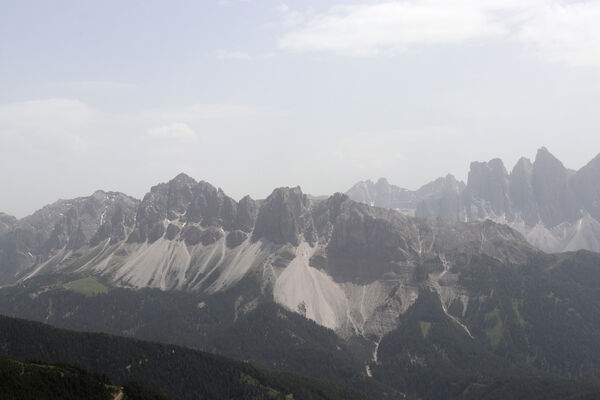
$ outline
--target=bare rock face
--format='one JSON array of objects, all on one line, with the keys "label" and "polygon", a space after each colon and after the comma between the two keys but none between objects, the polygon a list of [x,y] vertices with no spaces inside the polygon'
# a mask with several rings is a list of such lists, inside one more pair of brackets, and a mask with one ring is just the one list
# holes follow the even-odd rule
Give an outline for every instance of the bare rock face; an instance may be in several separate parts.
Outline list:
[{"label": "bare rock face", "polygon": [[139,201],[121,193],[97,191],[92,196],[69,200],[61,200],[40,210],[18,222],[15,229],[35,233],[36,243],[29,243],[28,246],[32,252],[41,253],[62,248],[69,244],[69,248],[77,248],[91,243],[93,245],[110,238],[113,242],[123,240],[134,225],[135,219],[135,210]]},{"label": "bare rock face", "polygon": [[257,219],[255,228],[253,234],[253,240],[264,238],[278,244],[282,244],[289,243],[295,246],[299,244],[302,238],[310,243],[315,242],[316,238],[316,231],[309,211],[311,203],[307,196],[303,194],[299,187],[293,188],[283,188],[275,189],[272,193],[261,206]]},{"label": "bare rock face", "polygon": [[346,193],[351,199],[371,205],[381,207],[401,210],[407,213],[413,213],[418,197],[416,193],[412,191],[392,185],[384,178],[381,178],[375,182],[368,180],[359,182],[349,189]]},{"label": "bare rock face", "polygon": [[229,232],[227,235],[226,239],[226,243],[229,248],[234,248],[238,246],[244,242],[248,237],[247,233],[241,230],[234,230],[236,231]]},{"label": "bare rock face", "polygon": [[569,187],[568,182],[570,173],[557,158],[550,154],[546,148],[541,148],[538,152],[533,166],[532,177],[532,184],[533,192],[539,211],[540,219],[546,226],[553,227],[565,221],[573,222],[578,218],[578,208],[572,192]]},{"label": "bare rock face", "polygon": [[115,243],[125,239],[134,226],[136,209],[139,201],[121,193],[97,191],[93,195],[70,200],[60,200],[18,221],[11,220],[11,228],[0,237],[0,275],[7,275],[14,279],[22,271],[47,260],[63,249],[72,250],[87,246],[94,246],[103,241]]},{"label": "bare rock face", "polygon": [[[171,227],[169,232],[167,226],[179,226],[185,224],[190,224],[196,226],[201,230],[211,227],[221,227],[226,230],[241,229],[247,231],[252,230],[257,211],[256,203],[250,197],[245,197],[239,204],[219,189],[204,181],[197,182],[185,174],[180,174],[171,181],[154,186],[141,202],[137,212],[135,229],[127,240],[131,243],[142,243],[146,241],[153,242],[164,236],[169,240],[174,240],[179,232],[175,232],[175,228]],[[186,242],[197,242],[193,229],[184,234]]]},{"label": "bare rock face", "polygon": [[571,179],[571,186],[576,198],[580,200],[583,209],[587,210],[592,217],[600,222],[600,154],[578,171]]},{"label": "bare rock face", "polygon": [[137,210],[136,221],[136,227],[133,233],[129,237],[129,242],[137,242],[141,243],[147,240],[153,242],[162,237],[165,232],[165,220],[171,221],[176,219],[185,214],[188,209],[193,197],[191,189],[198,184],[195,180],[184,174],[180,174],[168,183],[162,183],[151,188],[150,192],[145,196]]},{"label": "bare rock face", "polygon": [[192,199],[185,215],[185,220],[189,222],[198,223],[204,226],[222,226],[227,229],[231,229],[234,226],[237,215],[237,203],[225,194],[221,189],[217,189],[205,182],[200,182],[192,188]]},{"label": "bare rock face", "polygon": [[242,231],[247,233],[252,231],[258,214],[259,204],[249,196],[244,196],[238,204],[238,211],[235,225]]},{"label": "bare rock face", "polygon": [[207,246],[216,242],[222,237],[223,237],[223,233],[220,228],[214,227],[210,227],[203,229],[197,226],[192,225],[184,229],[182,234],[186,244],[189,246],[194,246],[201,243],[205,246]]},{"label": "bare rock face", "polygon": [[417,199],[415,209],[415,215],[420,217],[429,218],[439,217],[459,221],[463,221],[466,219],[465,210],[462,206],[462,195],[465,189],[465,184],[457,179],[449,173],[446,177],[440,178],[425,185],[416,191]]},{"label": "bare rock face", "polygon": [[180,227],[172,223],[170,223],[167,228],[165,236],[167,240],[174,240],[180,232],[181,231]]},{"label": "bare rock face", "polygon": [[512,205],[522,218],[527,225],[532,226],[536,224],[539,220],[539,215],[533,190],[532,180],[533,178],[533,165],[529,159],[525,158],[521,158],[514,167],[510,175],[510,197]]},{"label": "bare rock face", "polygon": [[473,162],[469,173],[468,182],[464,195],[464,202],[469,206],[467,209],[467,219],[472,220],[484,219],[491,214],[512,216],[512,212],[509,197],[509,176],[501,160],[494,159],[488,162]]},{"label": "bare rock face", "polygon": [[[530,243],[547,252],[555,252],[577,249],[600,251],[600,239],[595,233],[600,222],[600,155],[577,172],[569,170],[545,148],[539,148],[534,163],[522,157],[508,174],[501,160],[495,159],[488,162],[472,162],[466,186],[450,176],[436,180],[411,193],[414,198],[406,210],[406,203],[398,202],[374,204],[389,208],[397,209],[406,214],[429,218],[443,218],[455,221],[482,221],[488,219],[508,224],[523,234]],[[368,182],[360,182],[347,192],[352,199],[368,204],[372,200],[383,196],[400,188],[387,184],[395,189],[385,188],[380,196],[376,190],[378,185]]]},{"label": "bare rock face", "polygon": [[11,230],[15,225],[17,223],[17,219],[13,216],[0,212],[0,235],[4,234]]},{"label": "bare rock face", "polygon": [[[521,235],[507,226],[490,221],[469,223],[411,217],[397,211],[356,202],[340,192],[326,199],[311,200],[298,188],[276,188],[267,199],[258,202],[246,197],[237,202],[215,187],[182,174],[168,182],[154,186],[141,202],[118,193],[95,192],[91,197],[57,202],[20,221],[10,220],[11,227],[0,238],[0,283],[26,280],[40,274],[50,277],[55,273],[101,274],[116,285],[192,291],[208,296],[224,291],[259,289],[248,297],[260,301],[276,301],[293,311],[298,312],[322,325],[346,334],[357,333],[380,336],[395,328],[399,317],[417,299],[421,286],[433,287],[445,304],[469,295],[457,282],[461,269],[473,260],[487,257],[509,267],[522,265],[539,252],[526,243]],[[441,192],[458,196],[461,185],[449,176],[422,190],[431,199],[442,199]],[[506,178],[493,167],[488,173]],[[486,196],[490,193],[480,189],[479,194]]]}]

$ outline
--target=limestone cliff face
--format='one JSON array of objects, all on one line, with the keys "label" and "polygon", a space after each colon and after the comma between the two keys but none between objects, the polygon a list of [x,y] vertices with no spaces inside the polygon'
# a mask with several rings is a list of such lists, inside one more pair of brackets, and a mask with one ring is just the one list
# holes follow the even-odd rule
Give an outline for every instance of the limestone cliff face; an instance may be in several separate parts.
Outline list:
[{"label": "limestone cliff face", "polygon": [[0,212],[0,235],[6,233],[12,229],[18,220],[13,216]]},{"label": "limestone cliff face", "polygon": [[339,193],[323,200],[311,200],[298,188],[277,188],[266,200],[258,201],[246,197],[237,202],[215,187],[181,174],[170,181],[154,186],[141,202],[119,193],[97,192],[90,197],[55,203],[20,221],[11,219],[0,239],[0,267],[3,283],[24,281],[43,274],[51,278],[54,274],[103,275],[116,285],[138,288],[149,287],[197,292],[205,296],[236,289],[242,282],[253,281],[261,289],[246,298],[253,301],[273,299],[293,311],[299,311],[320,324],[346,334],[360,333],[380,336],[394,328],[398,318],[415,300],[423,284],[437,289],[445,302],[469,296],[457,283],[461,268],[475,258],[486,257],[508,265],[521,265],[537,251],[526,243],[521,235],[507,227],[490,221],[469,223],[409,217],[397,211],[358,203]]},{"label": "limestone cliff face", "polygon": [[[391,185],[373,184],[368,181],[359,183],[346,193],[356,201],[399,210],[409,215],[431,218],[438,217],[456,221],[481,221],[488,219],[507,224],[522,233],[531,244],[547,252],[555,252],[577,249],[600,251],[600,238],[595,234],[600,224],[600,155],[577,172],[569,170],[545,148],[540,148],[533,163],[528,158],[521,158],[509,174],[500,159],[494,159],[488,162],[472,162],[466,185],[450,176],[439,179],[413,192]],[[396,199],[385,194],[401,192],[408,201]],[[381,201],[382,197],[391,201]]]}]

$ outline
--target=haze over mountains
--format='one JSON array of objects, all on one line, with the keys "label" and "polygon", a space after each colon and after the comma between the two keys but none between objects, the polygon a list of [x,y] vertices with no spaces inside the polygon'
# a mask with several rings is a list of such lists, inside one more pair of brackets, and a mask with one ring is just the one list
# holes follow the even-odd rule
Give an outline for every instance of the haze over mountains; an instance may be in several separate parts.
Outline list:
[{"label": "haze over mountains", "polygon": [[[466,186],[449,175],[413,192],[393,187],[385,181],[357,184],[348,194],[384,207],[374,207],[339,193],[320,199],[311,199],[298,188],[277,188],[264,201],[245,197],[237,201],[210,184],[182,174],[151,188],[141,201],[121,193],[98,191],[87,197],[58,201],[20,220],[2,214],[0,219],[0,312],[73,329],[96,330],[215,351],[267,367],[315,375],[328,371],[328,379],[365,388],[376,397],[393,389],[427,398],[437,398],[459,379],[458,397],[474,383],[491,386],[500,371],[513,377],[525,374],[596,380],[600,364],[600,351],[572,343],[596,343],[598,339],[595,282],[600,282],[600,255],[588,252],[545,254],[516,230],[521,224],[550,232],[585,225],[585,218],[596,219],[599,210],[596,206],[598,158],[579,171],[568,171],[543,148],[532,164],[523,159],[509,175],[499,160],[473,164]],[[594,244],[594,232],[581,229],[586,244]],[[431,373],[439,378],[435,385],[429,385]]]},{"label": "haze over mountains", "polygon": [[[299,188],[278,188],[264,201],[255,201],[248,196],[237,202],[215,187],[181,174],[169,182],[154,186],[141,202],[120,193],[96,192],[89,197],[57,202],[19,221],[11,220],[12,227],[0,237],[0,264],[4,283],[12,283],[51,273],[99,274],[124,287],[187,290],[212,294],[230,289],[248,276],[260,283],[261,291],[240,305],[252,309],[262,297],[272,297],[279,303],[329,328],[348,333],[373,334],[380,337],[392,329],[399,314],[407,309],[418,296],[418,286],[412,283],[414,266],[427,262],[439,273],[445,275],[451,265],[483,254],[510,263],[523,263],[535,250],[522,241],[520,235],[507,227],[493,223],[473,224],[414,219],[393,211],[357,203],[340,193],[319,201],[310,200]],[[460,291],[446,292],[448,302],[460,295]]]},{"label": "haze over mountains", "polygon": [[545,148],[540,148],[533,163],[528,158],[521,158],[509,173],[501,160],[495,159],[485,162],[472,162],[467,183],[459,182],[451,175],[436,180],[415,191],[404,189],[390,184],[383,178],[376,182],[368,181],[359,182],[347,191],[347,195],[356,201],[394,209],[407,214],[426,218],[439,217],[455,221],[479,221],[488,219],[507,224],[524,235],[531,244],[547,252],[557,252],[584,249],[600,252],[600,154],[578,171],[569,170]]}]

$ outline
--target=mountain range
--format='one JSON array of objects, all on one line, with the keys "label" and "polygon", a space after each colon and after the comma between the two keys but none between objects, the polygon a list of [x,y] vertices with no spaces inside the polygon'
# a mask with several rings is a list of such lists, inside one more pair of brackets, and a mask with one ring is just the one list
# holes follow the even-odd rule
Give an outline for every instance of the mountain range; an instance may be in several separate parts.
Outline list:
[{"label": "mountain range", "polygon": [[390,184],[383,178],[375,182],[362,180],[345,193],[353,200],[381,207],[391,208],[410,215],[426,218],[438,217],[456,221],[482,221],[487,219],[506,224],[518,231],[533,245],[547,252],[557,252],[584,249],[600,252],[600,154],[578,171],[569,170],[545,148],[540,148],[533,163],[528,158],[521,158],[509,173],[500,159],[471,163],[467,184],[459,181],[451,175],[436,180],[415,191],[404,189]]},{"label": "mountain range", "polygon": [[[277,188],[263,201],[245,197],[237,202],[212,184],[182,174],[155,186],[140,201],[122,193],[98,191],[87,197],[57,201],[22,219],[0,214],[0,314],[41,321],[63,328],[101,332],[185,346],[253,362],[264,368],[296,372],[352,386],[377,398],[480,398],[491,397],[536,398],[523,389],[523,382],[567,380],[566,386],[579,385],[579,380],[600,383],[600,352],[594,344],[600,340],[600,292],[600,254],[587,251],[547,254],[531,232],[566,232],[579,226],[587,245],[574,247],[590,247],[597,236],[587,229],[586,218],[596,221],[597,158],[577,172],[567,170],[543,148],[533,164],[521,160],[509,176],[499,160],[473,164],[466,186],[449,175],[412,192],[389,185],[386,181],[359,183],[347,193],[317,199],[304,194],[299,187]],[[531,231],[521,229],[535,223]]]},{"label": "mountain range", "polygon": [[[382,336],[395,327],[395,320],[418,298],[418,288],[413,279],[415,266],[426,264],[441,278],[450,279],[452,267],[482,254],[512,265],[525,263],[536,250],[523,241],[518,233],[503,225],[495,223],[461,223],[438,220],[415,219],[391,210],[372,207],[351,200],[341,193],[320,201],[311,200],[298,188],[277,188],[266,200],[258,201],[245,197],[237,202],[219,189],[181,174],[169,182],[153,187],[141,202],[123,194],[98,191],[89,197],[57,202],[19,221],[12,221],[12,228],[0,237],[0,268],[5,284],[26,281],[38,275],[68,273],[104,276],[117,286],[199,292],[209,295],[229,290],[247,278],[254,279],[261,288],[253,297],[240,300],[239,308],[250,310],[263,299],[270,298],[291,310],[299,312],[323,326],[343,333]],[[464,295],[459,288],[442,292],[447,303]]]}]

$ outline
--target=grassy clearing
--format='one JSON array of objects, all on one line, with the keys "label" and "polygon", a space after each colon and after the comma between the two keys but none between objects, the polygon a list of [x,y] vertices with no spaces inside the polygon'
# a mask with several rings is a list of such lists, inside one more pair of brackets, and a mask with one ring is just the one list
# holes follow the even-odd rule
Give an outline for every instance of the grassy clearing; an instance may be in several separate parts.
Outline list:
[{"label": "grassy clearing", "polygon": [[499,309],[495,308],[494,310],[485,314],[485,318],[486,322],[490,322],[495,320],[494,326],[490,328],[485,330],[485,332],[491,344],[494,348],[498,345],[501,340],[503,336],[503,323],[500,314]]},{"label": "grassy clearing", "polygon": [[429,331],[431,327],[431,322],[419,321],[419,323],[422,335],[423,335],[423,338],[427,338]]},{"label": "grassy clearing", "polygon": [[89,277],[66,283],[64,286],[65,288],[74,292],[82,294],[86,296],[95,296],[95,295],[108,293],[109,288],[101,283],[94,277]]},{"label": "grassy clearing", "polygon": [[517,318],[517,320],[520,326],[522,326],[522,327],[526,325],[526,322],[522,316],[519,310],[519,301],[516,299],[511,299],[511,302],[513,310]]}]

